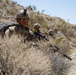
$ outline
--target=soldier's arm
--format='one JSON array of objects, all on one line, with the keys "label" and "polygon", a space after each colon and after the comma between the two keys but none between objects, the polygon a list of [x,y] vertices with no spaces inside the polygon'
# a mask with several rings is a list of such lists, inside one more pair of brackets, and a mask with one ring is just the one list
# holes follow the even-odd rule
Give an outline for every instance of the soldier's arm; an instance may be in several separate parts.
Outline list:
[{"label": "soldier's arm", "polygon": [[11,26],[13,27],[9,27],[5,32],[5,35],[9,37],[14,33],[15,27],[16,26]]}]

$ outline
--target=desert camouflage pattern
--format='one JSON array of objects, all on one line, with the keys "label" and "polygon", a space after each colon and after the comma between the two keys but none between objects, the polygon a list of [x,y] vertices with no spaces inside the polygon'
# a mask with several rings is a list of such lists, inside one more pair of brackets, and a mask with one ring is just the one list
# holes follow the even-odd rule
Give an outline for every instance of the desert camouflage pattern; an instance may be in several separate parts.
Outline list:
[{"label": "desert camouflage pattern", "polygon": [[14,34],[17,34],[19,36],[23,36],[24,37],[29,36],[33,34],[34,33],[30,30],[29,29],[28,27],[23,28],[22,26],[18,25],[10,27],[5,31],[5,35],[9,37],[10,37]]}]

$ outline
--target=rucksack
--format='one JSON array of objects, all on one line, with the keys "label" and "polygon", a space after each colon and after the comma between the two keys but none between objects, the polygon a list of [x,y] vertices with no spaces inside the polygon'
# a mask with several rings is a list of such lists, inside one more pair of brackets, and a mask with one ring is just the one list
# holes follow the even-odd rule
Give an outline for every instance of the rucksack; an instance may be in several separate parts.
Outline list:
[{"label": "rucksack", "polygon": [[1,24],[0,25],[0,30],[2,30],[9,27],[14,26],[18,25],[17,24],[16,22],[6,22]]},{"label": "rucksack", "polygon": [[6,22],[1,24],[0,25],[0,33],[3,35],[8,28],[14,26],[15,26],[19,25],[15,22]]}]

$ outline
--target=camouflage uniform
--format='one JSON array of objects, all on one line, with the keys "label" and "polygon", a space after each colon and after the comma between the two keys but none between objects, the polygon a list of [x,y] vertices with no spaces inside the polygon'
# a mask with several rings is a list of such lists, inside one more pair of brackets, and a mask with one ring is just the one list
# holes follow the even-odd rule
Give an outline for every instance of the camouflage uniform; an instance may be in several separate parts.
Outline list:
[{"label": "camouflage uniform", "polygon": [[26,35],[30,34],[29,29],[29,27],[27,27],[23,28],[21,25],[17,25],[15,28],[15,32],[18,34],[26,36]]},{"label": "camouflage uniform", "polygon": [[23,36],[31,35],[32,33],[32,31],[28,28],[30,27],[25,27],[24,29],[21,25],[18,25],[10,27],[5,31],[5,35],[10,36],[13,34],[15,34]]},{"label": "camouflage uniform", "polygon": [[24,28],[20,25],[18,26],[16,26],[15,29],[15,33],[21,36],[23,36],[24,39],[29,41],[30,39],[32,42],[33,38],[33,32],[28,28],[30,27],[26,27]]},{"label": "camouflage uniform", "polygon": [[38,35],[36,34],[39,33],[40,35],[41,32],[40,31],[41,25],[39,23],[35,23],[33,27],[34,37],[35,40],[40,40],[42,38]]},{"label": "camouflage uniform", "polygon": [[[26,26],[23,26],[20,22],[21,21],[25,21],[23,20],[28,21],[29,19],[29,17],[26,11],[27,10],[22,10],[19,12],[18,13],[16,17],[16,20],[18,23],[14,26],[8,27],[9,28],[5,31],[5,35],[9,36],[9,37],[14,33],[24,37],[27,36],[28,37],[28,36],[32,36],[33,33],[32,32],[29,28],[28,25],[25,24],[27,22],[24,22],[24,25]],[[32,38],[30,37],[28,38]],[[19,20],[20,21],[18,21],[18,20]]]}]

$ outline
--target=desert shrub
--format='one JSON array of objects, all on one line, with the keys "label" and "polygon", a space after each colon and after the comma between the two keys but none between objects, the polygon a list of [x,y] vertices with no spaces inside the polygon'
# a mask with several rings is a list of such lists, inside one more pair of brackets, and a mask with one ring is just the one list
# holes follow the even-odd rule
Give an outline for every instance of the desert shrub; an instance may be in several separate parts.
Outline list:
[{"label": "desert shrub", "polygon": [[[52,68],[52,75],[55,75],[53,74],[58,75],[67,75],[68,71],[71,66],[68,62],[63,59],[62,59],[58,57],[57,59],[57,57],[53,60],[52,65],[53,63]],[[62,65],[63,65],[63,66],[62,67]]]},{"label": "desert shrub", "polygon": [[15,36],[17,35],[12,35],[12,37],[11,38],[5,37],[4,39],[0,38],[1,42],[0,40],[0,63],[5,73],[7,73],[7,72],[11,75],[29,75],[27,74],[32,75],[66,75],[70,67],[70,63],[68,62],[69,61],[59,55],[57,55],[51,52],[48,53],[47,51],[48,47],[46,47],[46,45],[47,43],[43,41],[41,42],[34,42],[28,41],[30,42],[26,41],[27,42],[23,43],[23,38],[21,37]]},{"label": "desert shrub", "polygon": [[51,72],[51,67],[50,69],[51,65],[50,60],[49,61],[48,56],[44,56],[43,52],[37,48],[36,48],[32,46],[36,43],[32,42],[27,42],[26,40],[26,43],[21,42],[24,40],[22,39],[24,38],[20,37],[14,35],[10,38],[6,37],[4,39],[0,38],[1,42],[0,40],[0,59],[1,57],[0,61],[1,65],[5,72],[5,70],[6,70],[5,74],[7,72],[11,75],[23,75],[21,74],[26,75],[31,74],[29,75],[41,74],[45,75],[48,71],[49,73],[49,69]]}]

